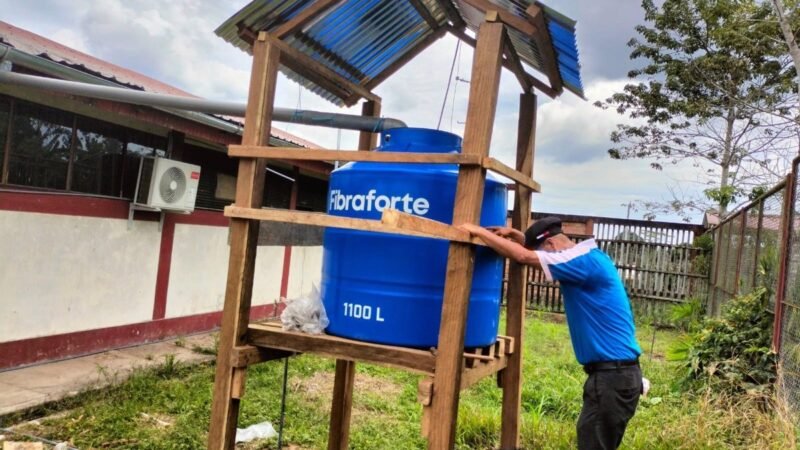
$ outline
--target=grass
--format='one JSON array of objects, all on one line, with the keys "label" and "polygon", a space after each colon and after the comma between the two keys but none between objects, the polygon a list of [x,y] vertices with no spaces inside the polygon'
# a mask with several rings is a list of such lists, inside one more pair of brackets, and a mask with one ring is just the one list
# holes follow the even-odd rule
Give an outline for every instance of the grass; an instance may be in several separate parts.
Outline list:
[{"label": "grass", "polygon": [[[184,366],[167,357],[158,368],[138,372],[127,381],[111,388],[85,393],[36,412],[33,417],[16,417],[16,430],[58,441],[68,441],[78,448],[187,449],[205,448],[214,371],[213,365]],[[662,359],[666,349],[678,336],[673,332],[658,330],[652,355],[650,349],[653,329],[645,326],[639,329],[639,340],[644,350],[643,371],[653,384],[649,397],[643,400],[626,433],[623,449],[783,449],[796,447],[794,428],[753,398],[722,398],[709,395],[691,395],[680,391],[677,366]],[[522,446],[531,449],[575,449],[575,425],[581,406],[582,384],[585,378],[573,355],[566,326],[535,315],[527,320],[525,345],[522,429]],[[416,399],[418,375],[364,364],[358,366],[350,447],[354,449],[414,449],[426,446],[419,429],[421,411]],[[296,449],[325,449],[334,364],[329,360],[306,355],[290,360],[284,443]],[[497,447],[502,393],[491,378],[462,393],[457,436],[457,449],[481,449]],[[245,399],[241,402],[240,427],[268,420],[278,428],[283,362],[272,362],[251,367],[248,373]],[[275,448],[275,439],[247,444],[242,449]],[[18,424],[39,416],[37,422]]]}]

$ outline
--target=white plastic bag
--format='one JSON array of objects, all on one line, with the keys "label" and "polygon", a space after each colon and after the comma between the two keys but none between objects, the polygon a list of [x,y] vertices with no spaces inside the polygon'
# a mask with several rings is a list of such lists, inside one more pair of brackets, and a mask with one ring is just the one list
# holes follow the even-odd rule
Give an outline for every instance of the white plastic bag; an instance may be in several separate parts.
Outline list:
[{"label": "white plastic bag", "polygon": [[312,334],[321,334],[328,325],[329,321],[317,287],[314,285],[311,292],[303,295],[299,298],[287,300],[287,305],[281,315],[281,320],[283,325],[283,329],[287,331],[297,331]]},{"label": "white plastic bag", "polygon": [[237,428],[235,439],[235,443],[248,442],[258,439],[268,439],[277,436],[277,433],[273,426],[270,422],[264,422],[255,424],[243,429]]}]

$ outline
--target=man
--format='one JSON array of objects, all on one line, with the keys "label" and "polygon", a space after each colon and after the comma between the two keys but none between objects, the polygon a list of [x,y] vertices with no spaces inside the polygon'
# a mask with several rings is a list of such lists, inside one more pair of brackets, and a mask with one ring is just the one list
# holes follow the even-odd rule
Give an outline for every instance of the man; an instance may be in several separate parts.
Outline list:
[{"label": "man", "polygon": [[577,425],[578,449],[616,449],[620,445],[628,422],[635,412],[642,389],[642,378],[638,360],[641,351],[636,339],[630,303],[621,280],[611,259],[597,247],[593,238],[576,244],[561,232],[561,220],[555,217],[547,217],[536,222],[524,233],[508,227],[483,228],[472,224],[463,224],[461,228],[480,238],[498,253],[519,263],[541,267],[547,279],[559,281],[570,334],[576,358],[589,376],[584,384],[583,407]]}]

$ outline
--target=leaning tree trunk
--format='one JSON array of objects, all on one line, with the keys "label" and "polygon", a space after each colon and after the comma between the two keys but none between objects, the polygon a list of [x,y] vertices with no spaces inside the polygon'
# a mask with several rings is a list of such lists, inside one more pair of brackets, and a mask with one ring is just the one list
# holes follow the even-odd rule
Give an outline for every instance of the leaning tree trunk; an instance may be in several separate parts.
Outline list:
[{"label": "leaning tree trunk", "polygon": [[[789,50],[789,53],[792,58],[796,73],[797,79],[798,102],[800,102],[800,49],[787,17],[786,16],[782,0],[772,0],[772,4],[775,9],[781,30]],[[800,120],[799,118],[795,120]]]},{"label": "leaning tree trunk", "polygon": [[720,190],[719,192],[720,196],[718,204],[719,216],[722,219],[726,215],[727,207],[731,200],[726,193],[729,182],[730,170],[730,166],[733,154],[733,137],[736,114],[735,108],[730,108],[726,118],[726,127],[725,131],[723,152],[720,165],[721,167]]}]

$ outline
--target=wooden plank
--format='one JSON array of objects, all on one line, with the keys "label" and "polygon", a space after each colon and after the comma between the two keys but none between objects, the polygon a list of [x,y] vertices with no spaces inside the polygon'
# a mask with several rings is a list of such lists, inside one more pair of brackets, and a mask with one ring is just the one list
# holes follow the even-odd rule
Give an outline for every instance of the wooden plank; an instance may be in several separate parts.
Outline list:
[{"label": "wooden plank", "polygon": [[405,152],[367,152],[347,150],[304,149],[289,147],[277,147],[230,145],[228,152],[229,156],[243,158],[257,158],[278,159],[290,161],[300,160],[317,161],[336,161],[345,162],[349,161],[388,162],[434,164],[454,164],[479,165],[483,163],[482,158],[476,155],[471,155],[456,153],[427,153]]},{"label": "wooden plank", "polygon": [[354,383],[354,379],[356,370],[354,361],[338,359],[336,362],[334,385],[331,409],[331,414],[328,444],[328,450],[348,450],[350,422],[352,407],[352,399]]},{"label": "wooden plank", "polygon": [[[221,324],[208,442],[208,449],[220,450],[233,448],[239,409],[239,400],[230,396],[238,369],[231,365],[231,355],[233,348],[245,344],[244,337],[247,330],[252,292],[259,226],[258,222],[238,219],[233,219],[230,228],[230,253],[226,292]],[[281,51],[269,43],[265,33],[261,33],[254,44],[253,59],[245,124],[242,141],[246,145],[267,145],[269,140],[277,76]],[[260,207],[262,203],[266,161],[254,159],[240,160],[235,201],[236,206],[247,208]]]},{"label": "wooden plank", "polygon": [[233,375],[233,379],[231,387],[231,391],[230,398],[240,400],[242,399],[244,394],[246,382],[246,375],[247,373],[246,368],[238,367],[234,368]]},{"label": "wooden plank", "polygon": [[445,35],[448,29],[445,26],[437,29],[422,39],[410,49],[406,51],[404,55],[397,59],[388,66],[379,74],[365,84],[365,88],[372,90],[395,73],[408,62],[413,59],[432,44]]},{"label": "wooden plank", "polygon": [[[345,78],[325,65],[317,61],[303,53],[291,47],[287,44],[268,35],[269,42],[280,50],[281,54],[281,63],[302,76],[317,83],[318,80],[322,79],[326,80],[317,84],[323,85],[332,83],[339,87],[339,91],[343,90],[369,100],[380,102],[380,97],[374,94],[368,89]],[[349,94],[343,96],[336,92],[332,92],[344,100],[350,98]]]},{"label": "wooden plank", "polygon": [[[526,72],[528,78],[528,82],[534,87],[549,97],[554,98],[558,97],[560,94],[542,81]],[[476,45],[476,40],[468,35],[466,33],[463,29],[459,29],[448,27],[447,30],[452,34],[474,48]],[[514,72],[513,62],[505,58],[503,60],[503,67],[504,67]]]},{"label": "wooden plank", "polygon": [[430,375],[434,371],[435,358],[430,351],[401,347],[390,346],[346,339],[328,335],[313,335],[282,330],[278,324],[250,324],[249,331],[249,344],[294,352],[311,353],[331,358],[364,361]]},{"label": "wooden plank", "polygon": [[295,355],[295,353],[248,345],[234,347],[231,351],[231,366],[238,368],[247,366],[259,363],[287,357]]},{"label": "wooden plank", "polygon": [[504,7],[491,2],[488,0],[460,0],[464,3],[473,7],[483,13],[486,14],[492,11],[496,11],[501,21],[510,27],[515,29],[528,36],[534,36],[537,31],[536,27],[531,23],[525,19],[515,14]]},{"label": "wooden plank", "polygon": [[[359,134],[359,142],[358,147],[359,151],[368,151],[377,147],[378,138],[380,133],[374,133],[366,131],[361,131]],[[374,101],[365,101],[362,106],[362,116],[376,117],[380,117],[381,109],[381,103]]]},{"label": "wooden plank", "polygon": [[538,193],[541,192],[541,185],[530,177],[517,170],[512,169],[494,158],[488,157],[484,157],[482,163],[483,167],[496,173],[498,173],[509,178],[531,190]]},{"label": "wooden plank", "polygon": [[507,359],[506,357],[494,359],[488,363],[479,365],[474,368],[465,370],[461,378],[460,387],[462,390],[470,387],[477,383],[484,378],[494,375],[507,367]]},{"label": "wooden plank", "polygon": [[304,26],[309,23],[322,13],[339,1],[340,0],[315,0],[312,4],[301,11],[294,17],[286,22],[270,33],[270,34],[278,39],[282,39],[293,34],[298,31]]},{"label": "wooden plank", "polygon": [[421,0],[409,0],[412,6],[416,9],[419,14],[427,23],[434,30],[438,28],[439,24],[428,9],[422,2]]},{"label": "wooden plank", "polygon": [[433,379],[429,377],[420,379],[418,386],[417,400],[424,406],[428,406],[431,404],[433,393]]},{"label": "wooden plank", "polygon": [[551,88],[559,94],[563,92],[563,83],[557,63],[557,58],[554,52],[550,34],[545,21],[544,12],[541,7],[534,3],[527,8],[526,13],[530,16],[529,20],[537,28],[537,32],[534,36],[534,39],[540,50],[540,53],[544,62],[544,72],[548,77]]},{"label": "wooden plank", "polygon": [[504,67],[508,68],[512,71],[520,84],[524,93],[531,92],[533,85],[528,74],[525,69],[513,43],[506,32],[504,42],[504,56],[505,54]]},{"label": "wooden plank", "polygon": [[[507,346],[506,351],[510,352],[507,365],[502,375],[503,395],[503,403],[501,419],[501,448],[518,448],[520,431],[519,423],[521,409],[522,351],[528,271],[526,266],[510,261],[507,292],[506,325],[506,334],[511,340],[506,342]],[[521,94],[518,124],[517,157],[517,171],[526,176],[531,176],[533,172],[537,102],[536,95],[529,93]],[[527,187],[518,185],[512,216],[512,227],[521,230],[527,229],[531,214],[531,192]],[[515,346],[521,350],[516,353]]]},{"label": "wooden plank", "polygon": [[[431,420],[437,427],[431,427],[429,435],[429,449],[450,449],[454,446],[462,371],[464,336],[467,308],[474,266],[474,247],[459,243],[450,242],[436,364]],[[484,22],[480,27],[473,61],[468,108],[463,145],[463,154],[488,155],[495,116],[501,69],[504,24]],[[460,166],[456,192],[453,224],[478,223],[485,180],[485,168]]]},{"label": "wooden plank", "polygon": [[[477,245],[485,245],[480,239],[470,236],[459,229],[446,224],[432,229],[426,229],[415,220],[402,222],[397,225],[387,224],[377,220],[332,216],[324,213],[314,212],[294,211],[279,209],[267,209],[245,208],[234,206],[227,206],[224,211],[225,216],[235,218],[299,224],[317,226],[395,234],[457,241]],[[427,219],[422,219],[425,223],[432,222]]]},{"label": "wooden plank", "polygon": [[406,213],[401,212],[393,209],[385,209],[382,214],[381,223],[399,229],[434,235],[454,241],[469,243],[473,243],[477,245],[486,245],[478,238],[472,237],[469,233],[445,223]]},{"label": "wooden plank", "polygon": [[439,6],[443,8],[448,19],[453,26],[457,28],[462,28],[466,25],[458,10],[453,4],[452,0],[436,0]]}]

